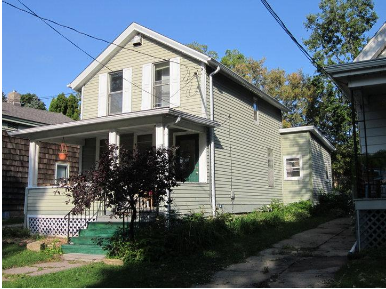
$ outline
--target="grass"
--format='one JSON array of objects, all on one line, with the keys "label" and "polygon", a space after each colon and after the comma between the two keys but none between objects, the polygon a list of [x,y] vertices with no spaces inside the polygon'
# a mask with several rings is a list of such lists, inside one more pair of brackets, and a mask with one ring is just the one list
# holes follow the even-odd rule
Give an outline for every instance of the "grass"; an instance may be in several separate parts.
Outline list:
[{"label": "grass", "polygon": [[55,259],[55,254],[47,251],[43,251],[37,252],[27,250],[25,245],[13,244],[9,244],[3,243],[2,246],[2,269],[6,269],[14,267],[20,267],[30,265],[41,262],[50,260]]},{"label": "grass", "polygon": [[344,266],[338,271],[335,277],[335,282],[332,283],[331,287],[348,288],[358,287],[357,288],[373,287],[386,288],[386,247],[362,252],[360,254],[356,255]]},{"label": "grass", "polygon": [[209,282],[215,272],[231,264],[240,262],[279,241],[288,238],[295,234],[315,227],[334,218],[326,214],[321,216],[298,218],[290,218],[280,225],[270,226],[250,234],[240,234],[229,237],[220,244],[215,244],[209,247],[190,254],[179,254],[178,258],[165,256],[162,260],[150,262],[128,262],[122,267],[107,266],[101,263],[95,263],[83,267],[41,276],[31,277],[26,276],[20,277],[13,281],[3,281],[3,287],[110,287],[188,287]]}]

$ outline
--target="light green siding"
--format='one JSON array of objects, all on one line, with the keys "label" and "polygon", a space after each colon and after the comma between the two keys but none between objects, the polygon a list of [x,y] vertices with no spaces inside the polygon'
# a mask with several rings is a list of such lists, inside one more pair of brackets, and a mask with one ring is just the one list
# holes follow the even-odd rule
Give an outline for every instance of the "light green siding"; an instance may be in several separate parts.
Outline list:
[{"label": "light green siding", "polygon": [[69,198],[65,194],[64,189],[59,189],[61,193],[55,193],[59,188],[45,187],[40,188],[32,188],[28,189],[27,202],[27,215],[33,216],[36,215],[45,215],[64,216],[72,209],[72,205],[70,204],[67,205],[66,202]]},{"label": "light green siding", "polygon": [[[301,133],[281,134],[282,148],[283,161],[285,156],[293,156],[302,155],[302,167],[303,177],[299,180],[284,180],[284,168],[281,173],[283,177],[283,202],[287,204],[288,203],[296,202],[302,200],[312,200],[312,160],[311,156],[310,133],[308,132],[299,132]],[[283,165],[285,167],[284,162]]]},{"label": "light green siding", "polygon": [[[251,211],[271,202],[272,199],[281,199],[282,195],[281,156],[280,136],[279,131],[281,127],[281,114],[280,110],[258,98],[259,114],[259,123],[254,122],[253,99],[254,95],[242,87],[233,83],[222,75],[218,74],[214,76],[214,99],[215,119],[222,125],[215,129],[215,157],[217,206],[224,212],[244,212]],[[267,148],[273,149],[274,159],[274,188],[268,188],[268,165]],[[231,198],[231,184],[235,197],[233,204]]]},{"label": "light green siding", "polygon": [[211,210],[211,196],[208,183],[185,183],[180,186],[173,189],[172,196],[173,201],[171,207],[176,213],[181,214],[198,213],[202,212],[208,214]]},{"label": "light green siding", "polygon": [[[124,46],[128,49],[122,49],[105,65],[109,68],[104,67],[84,86],[83,97],[83,112],[82,110],[83,119],[95,118],[98,114],[98,102],[99,74],[112,72],[108,70],[117,71],[127,68],[132,68],[132,111],[137,111],[141,110],[142,87],[142,67],[144,64],[157,63],[176,57],[180,57],[181,62],[180,67],[180,89],[181,87],[180,106],[175,109],[201,116],[202,114],[202,105],[200,92],[199,88],[201,71],[200,63],[168,47],[149,38],[144,37],[142,46],[134,47],[130,42]],[[194,75],[195,72],[199,72],[197,76]]]},{"label": "light green siding", "polygon": [[[313,188],[314,200],[317,200],[317,195],[321,192],[330,193],[332,190],[332,176],[331,157],[330,153],[313,135],[311,138],[312,168],[312,176]],[[326,174],[326,169],[328,174],[328,180]]]}]

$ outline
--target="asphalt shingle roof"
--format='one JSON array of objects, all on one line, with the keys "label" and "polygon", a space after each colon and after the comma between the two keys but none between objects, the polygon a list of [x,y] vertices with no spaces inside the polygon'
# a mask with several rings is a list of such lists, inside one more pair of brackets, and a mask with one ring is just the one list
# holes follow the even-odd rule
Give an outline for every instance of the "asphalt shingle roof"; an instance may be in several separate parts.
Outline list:
[{"label": "asphalt shingle roof", "polygon": [[10,103],[2,102],[2,115],[4,115],[16,118],[27,120],[44,124],[56,124],[68,122],[73,121],[72,119],[60,113],[52,112],[26,107],[16,106]]}]

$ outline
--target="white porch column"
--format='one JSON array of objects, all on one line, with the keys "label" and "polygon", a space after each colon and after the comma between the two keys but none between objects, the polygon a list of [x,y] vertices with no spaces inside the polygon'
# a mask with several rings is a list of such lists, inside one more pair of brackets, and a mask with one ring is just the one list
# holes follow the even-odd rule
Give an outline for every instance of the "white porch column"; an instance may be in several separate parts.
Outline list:
[{"label": "white porch column", "polygon": [[112,144],[117,145],[117,135],[116,131],[110,131],[109,134],[109,144]]},{"label": "white porch column", "polygon": [[156,149],[164,147],[164,127],[162,123],[157,123],[156,126]]},{"label": "white porch column", "polygon": [[28,187],[32,187],[37,186],[38,170],[39,147],[38,143],[34,141],[30,141],[29,152],[29,161],[28,180]]}]

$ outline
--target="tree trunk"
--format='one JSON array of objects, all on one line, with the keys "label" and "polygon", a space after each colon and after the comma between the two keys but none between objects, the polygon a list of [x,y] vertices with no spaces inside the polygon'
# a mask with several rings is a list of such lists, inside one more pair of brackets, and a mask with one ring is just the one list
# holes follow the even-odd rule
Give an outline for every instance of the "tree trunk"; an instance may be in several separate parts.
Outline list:
[{"label": "tree trunk", "polygon": [[134,239],[134,224],[136,217],[137,211],[136,206],[134,201],[134,206],[131,202],[131,207],[132,211],[130,225],[129,234],[129,238],[132,242]]}]

